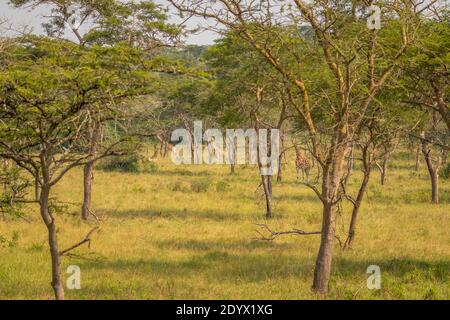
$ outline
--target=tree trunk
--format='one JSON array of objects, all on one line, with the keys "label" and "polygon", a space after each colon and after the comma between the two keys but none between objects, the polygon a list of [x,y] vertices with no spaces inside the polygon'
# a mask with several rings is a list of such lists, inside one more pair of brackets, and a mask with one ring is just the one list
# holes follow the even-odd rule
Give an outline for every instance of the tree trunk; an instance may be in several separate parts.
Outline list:
[{"label": "tree trunk", "polygon": [[385,158],[382,163],[381,165],[377,162],[375,162],[375,163],[379,170],[380,174],[380,182],[383,187],[386,183],[386,180],[388,168],[388,160],[389,159]]},{"label": "tree trunk", "polygon": [[331,203],[324,203],[323,210],[323,219],[321,241],[320,247],[315,266],[313,288],[318,293],[327,293],[329,288],[329,281],[331,274],[332,259],[335,230],[334,224],[335,222],[335,213],[336,205]]},{"label": "tree trunk", "polygon": [[280,136],[281,144],[281,150],[278,161],[278,167],[277,178],[277,182],[281,182],[282,180],[282,173],[283,157],[285,161],[286,159],[285,140],[284,135],[282,135]]},{"label": "tree trunk", "polygon": [[350,226],[349,227],[348,236],[344,245],[344,250],[351,248],[355,237],[356,231],[356,226],[359,212],[364,196],[368,184],[370,179],[371,169],[370,163],[366,168],[363,179],[357,197],[353,206]]},{"label": "tree trunk", "polygon": [[265,196],[266,208],[266,218],[270,220],[273,216],[272,207],[272,176],[261,175],[262,183]]},{"label": "tree trunk", "polygon": [[314,274],[313,289],[318,293],[327,293],[328,291],[331,272],[333,249],[335,234],[335,219],[337,203],[337,196],[340,185],[340,182],[343,177],[343,168],[347,151],[347,145],[345,141],[346,136],[339,132],[331,148],[329,156],[327,160],[327,164],[324,169],[322,184],[322,194],[323,212],[321,238],[321,242],[316,262]]},{"label": "tree trunk", "polygon": [[353,144],[351,148],[347,164],[347,170],[344,184],[347,185],[349,179],[353,171],[354,167],[354,152],[355,144]]},{"label": "tree trunk", "polygon": [[422,150],[425,160],[430,177],[431,181],[432,191],[432,203],[437,204],[439,203],[439,171],[441,163],[441,158],[438,159],[438,164],[434,165],[431,156],[431,149],[430,149],[424,133],[423,132],[421,141],[422,143]]},{"label": "tree trunk", "polygon": [[420,147],[421,146],[417,147],[415,159],[415,171],[418,172],[419,172],[420,168]]},{"label": "tree trunk", "polygon": [[434,171],[431,176],[432,188],[432,201],[434,204],[438,204],[439,202],[439,176],[437,170],[434,170]]},{"label": "tree trunk", "polygon": [[100,134],[100,124],[96,121],[91,129],[90,135],[90,139],[89,156],[88,161],[84,167],[84,196],[82,208],[82,217],[85,221],[89,218],[91,210],[92,194],[93,177],[94,165],[94,161],[97,149],[97,146]]},{"label": "tree trunk", "polygon": [[40,195],[40,213],[43,220],[47,228],[48,232],[48,239],[50,250],[51,255],[52,275],[52,280],[51,284],[54,291],[56,301],[57,300],[64,300],[64,288],[61,281],[60,259],[60,255],[58,247],[57,235],[57,231],[54,219],[51,215],[49,208],[49,202],[50,188],[45,181],[42,187]]},{"label": "tree trunk", "polygon": [[231,174],[235,174],[235,164],[234,163],[230,165],[230,170]]},{"label": "tree trunk", "polygon": [[383,159],[383,162],[380,168],[381,178],[381,185],[385,187],[387,174],[388,168],[388,158],[384,158],[386,159]]},{"label": "tree trunk", "polygon": [[278,167],[277,178],[277,182],[281,182],[282,180],[282,156],[283,158],[282,153],[279,158]]}]

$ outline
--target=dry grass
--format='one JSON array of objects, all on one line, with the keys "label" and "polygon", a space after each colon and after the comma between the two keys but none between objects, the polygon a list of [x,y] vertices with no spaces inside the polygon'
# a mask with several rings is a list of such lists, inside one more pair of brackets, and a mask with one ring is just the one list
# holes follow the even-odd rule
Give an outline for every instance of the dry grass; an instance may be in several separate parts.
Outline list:
[{"label": "dry grass", "polygon": [[[238,168],[235,176],[230,175],[228,167],[204,166],[176,167],[165,161],[154,174],[133,174],[96,172],[94,195],[95,213],[106,218],[99,233],[95,235],[90,249],[84,247],[77,250],[77,257],[64,257],[63,271],[71,264],[80,265],[82,272],[82,289],[65,292],[68,299],[358,299],[450,299],[450,181],[442,181],[442,205],[429,204],[429,183],[425,168],[419,174],[412,171],[413,161],[396,158],[386,187],[380,187],[376,172],[369,188],[367,200],[362,209],[356,243],[352,251],[342,253],[336,244],[331,290],[327,297],[315,296],[310,289],[319,240],[318,236],[288,236],[273,242],[252,241],[255,236],[255,223],[263,223],[263,197],[255,191],[259,181],[254,167]],[[50,264],[45,229],[39,218],[36,207],[29,207],[27,214],[34,221],[30,224],[22,220],[0,222],[0,234],[10,238],[18,234],[18,243],[9,247],[0,247],[0,299],[52,299],[50,283]],[[321,215],[320,206],[312,191],[296,183],[292,165],[287,168],[285,181],[274,186],[276,218],[269,223],[273,229],[284,230],[296,227],[309,231],[320,230]],[[81,171],[71,171],[53,193],[59,200],[70,203],[66,213],[58,215],[59,237],[62,249],[79,241],[95,222],[87,224],[80,221],[78,207],[73,205],[81,200]],[[382,268],[382,290],[370,291],[366,288],[367,266],[375,264]],[[343,238],[349,221],[348,205],[344,205],[345,212],[338,220],[338,232]],[[351,180],[354,187],[359,174]]]}]

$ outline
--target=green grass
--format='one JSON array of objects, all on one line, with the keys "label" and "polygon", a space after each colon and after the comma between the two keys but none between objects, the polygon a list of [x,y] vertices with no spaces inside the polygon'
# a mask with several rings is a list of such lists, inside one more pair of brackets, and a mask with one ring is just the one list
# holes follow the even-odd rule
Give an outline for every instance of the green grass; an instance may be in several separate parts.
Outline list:
[{"label": "green grass", "polygon": [[[65,283],[67,265],[78,264],[82,272],[82,290],[66,290],[66,299],[343,299],[450,299],[450,180],[443,180],[441,186],[442,204],[430,205],[430,184],[424,167],[420,173],[412,172],[413,160],[395,159],[385,187],[380,186],[378,172],[374,173],[360,217],[354,250],[342,252],[336,243],[330,294],[317,297],[311,290],[314,263],[319,244],[319,236],[287,236],[272,242],[254,241],[256,223],[264,223],[264,203],[261,191],[256,191],[260,180],[255,167],[239,167],[233,177],[226,166],[174,166],[167,160],[159,163],[157,172],[145,174],[110,173],[99,171],[95,173],[93,204],[96,214],[104,218],[100,232],[94,235],[90,248],[84,247],[75,250],[76,256],[64,257],[62,269]],[[12,244],[0,246],[0,299],[49,299],[53,297],[50,285],[50,264],[46,230],[39,217],[37,207],[28,207],[27,214],[32,223],[21,220],[0,222],[0,234],[9,239],[16,237]],[[296,182],[293,164],[286,166],[284,182],[274,184],[275,219],[266,223],[276,230],[299,228],[309,231],[320,231],[321,207],[313,192]],[[83,223],[79,217],[79,204],[82,198],[81,169],[69,173],[56,188],[54,195],[61,201],[69,203],[67,214],[58,214],[60,248],[65,248],[81,240],[96,222]],[[370,291],[366,286],[368,265],[380,265],[382,273],[382,290]],[[344,211],[337,221],[338,234],[343,238],[349,222],[349,204],[344,204]],[[360,173],[355,173],[349,188],[354,191]]]}]

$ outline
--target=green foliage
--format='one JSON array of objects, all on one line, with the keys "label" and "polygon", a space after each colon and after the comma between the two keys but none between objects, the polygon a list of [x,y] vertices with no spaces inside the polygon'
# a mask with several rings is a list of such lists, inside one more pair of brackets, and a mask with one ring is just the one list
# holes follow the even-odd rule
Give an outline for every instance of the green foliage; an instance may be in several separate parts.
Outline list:
[{"label": "green foliage", "polygon": [[216,191],[219,192],[225,192],[230,190],[231,188],[231,186],[229,182],[223,180],[216,183]]},{"label": "green foliage", "polygon": [[7,215],[14,218],[23,215],[23,210],[24,204],[22,203],[28,191],[28,187],[30,186],[30,181],[23,176],[23,172],[19,168],[14,166],[10,167],[5,166],[0,172],[0,188],[2,188],[0,195],[0,211],[4,216]]},{"label": "green foliage", "polygon": [[15,231],[14,231],[12,236],[10,239],[4,236],[0,235],[0,247],[8,247],[10,248],[17,247],[20,236],[19,237],[19,232]]},{"label": "green foliage", "polygon": [[172,188],[172,191],[177,192],[189,192],[190,190],[190,186],[187,182],[179,180],[175,182]]},{"label": "green foliage", "polygon": [[210,185],[210,183],[206,180],[193,180],[195,181],[191,181],[191,190],[196,193],[201,193],[205,192],[209,189]]},{"label": "green foliage", "polygon": [[109,172],[117,172],[140,173],[154,173],[159,169],[157,164],[137,155],[127,155],[129,156],[112,157],[102,160],[98,163],[97,168],[104,171]]}]

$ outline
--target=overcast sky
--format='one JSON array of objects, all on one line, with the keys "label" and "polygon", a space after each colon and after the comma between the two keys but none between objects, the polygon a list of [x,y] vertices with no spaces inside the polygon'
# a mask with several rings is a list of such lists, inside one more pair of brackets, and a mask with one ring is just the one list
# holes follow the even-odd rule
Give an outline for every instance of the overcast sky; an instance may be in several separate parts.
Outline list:
[{"label": "overcast sky", "polygon": [[[49,13],[50,7],[44,7],[42,6],[36,9],[15,9],[8,4],[10,0],[0,0],[0,18],[7,18],[17,30],[24,26],[32,27],[35,33],[42,33],[43,31],[41,24],[45,20],[44,16]],[[217,35],[208,31],[203,31],[196,35],[192,35],[186,40],[190,44],[196,44],[201,45],[212,44]],[[190,26],[192,27],[203,23],[203,21],[199,19],[190,21]],[[169,4],[167,0],[156,0],[156,2],[161,4],[164,6],[168,6]]]}]

